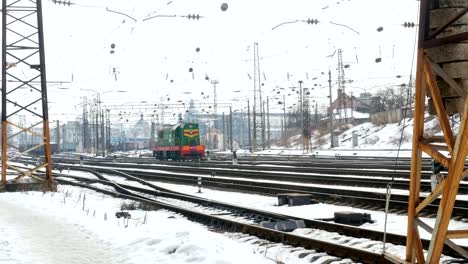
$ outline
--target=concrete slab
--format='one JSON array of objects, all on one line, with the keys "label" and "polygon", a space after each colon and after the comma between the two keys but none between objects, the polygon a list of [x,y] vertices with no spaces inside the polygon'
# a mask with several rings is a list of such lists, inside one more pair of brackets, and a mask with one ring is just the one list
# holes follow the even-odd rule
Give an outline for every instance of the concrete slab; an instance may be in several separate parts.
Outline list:
[{"label": "concrete slab", "polygon": [[297,193],[280,193],[282,194],[277,194],[278,200],[278,206],[281,206],[287,204],[288,206],[292,206],[307,205],[313,203],[314,203],[311,199],[311,195],[307,194]]},{"label": "concrete slab", "polygon": [[298,228],[304,228],[305,224],[303,220],[284,220],[286,221],[269,222],[265,222],[261,223],[261,226],[270,229],[274,229],[279,231],[290,232]]}]

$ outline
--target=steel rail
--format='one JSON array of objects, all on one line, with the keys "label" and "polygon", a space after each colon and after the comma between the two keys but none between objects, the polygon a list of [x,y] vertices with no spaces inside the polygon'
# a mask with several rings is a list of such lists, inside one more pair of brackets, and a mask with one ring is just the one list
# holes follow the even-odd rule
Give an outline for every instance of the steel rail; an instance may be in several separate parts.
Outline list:
[{"label": "steel rail", "polygon": [[[308,228],[314,228],[328,231],[329,232],[336,232],[342,235],[354,237],[365,238],[378,241],[382,240],[383,233],[378,231],[363,229],[356,227],[332,223],[316,220],[306,219],[268,212],[261,210],[243,207],[227,203],[220,202],[185,194],[173,191],[163,188],[130,175],[129,174],[107,169],[100,169],[100,173],[107,173],[116,174],[130,180],[136,181],[155,189],[155,191],[124,184],[120,184],[118,185],[126,189],[152,195],[178,199],[210,206],[226,208],[234,211],[237,213],[241,212],[243,213],[261,215],[256,219],[271,220],[275,219],[280,220],[290,219],[299,220],[303,220]],[[387,242],[398,245],[404,245],[407,237],[391,233],[387,235]],[[83,181],[98,182],[102,183],[103,176],[98,173],[82,167],[77,167],[78,170],[91,172],[97,176],[101,180],[91,180],[88,178],[81,178]],[[444,254],[457,255],[457,253],[448,247]],[[56,174],[57,177],[63,177],[80,178],[79,177],[60,174]],[[429,245],[429,241],[423,239],[423,245],[425,246]]]},{"label": "steel rail", "polygon": [[[90,166],[110,166],[118,168],[150,169],[155,170],[163,170],[181,173],[187,173],[205,175],[210,175],[214,173],[218,176],[264,180],[287,181],[291,182],[315,184],[325,184],[343,186],[352,186],[372,188],[380,188],[385,189],[389,183],[389,179],[375,179],[375,177],[393,177],[392,172],[384,171],[359,170],[355,169],[342,171],[330,168],[321,168],[307,173],[302,171],[298,173],[292,168],[267,167],[263,166],[254,168],[250,167],[243,169],[245,167],[231,167],[223,168],[222,166],[216,167],[201,167],[198,165],[193,166],[165,165],[147,165],[120,163],[97,161],[87,161],[86,164]],[[394,179],[393,186],[395,189],[408,190],[409,186],[409,181],[404,179]],[[421,190],[427,192],[431,192],[431,182],[428,180],[421,182]],[[459,190],[459,194],[468,193],[468,185],[461,184]],[[366,176],[369,178],[357,177],[353,176]],[[62,163],[56,162],[57,167]],[[408,176],[405,172],[399,172]],[[335,173],[334,175],[329,173]]]},{"label": "steel rail", "polygon": [[313,249],[324,252],[333,256],[344,258],[349,258],[355,261],[366,263],[392,263],[384,255],[369,251],[350,247],[297,235],[290,233],[264,228],[260,226],[240,222],[224,218],[217,216],[191,210],[181,207],[168,204],[148,198],[141,197],[137,195],[133,195],[101,189],[97,187],[61,179],[57,179],[58,183],[72,185],[90,189],[115,197],[129,199],[157,206],[183,215],[190,219],[224,231],[245,233],[275,242],[280,242],[297,247],[303,247],[307,249]]}]

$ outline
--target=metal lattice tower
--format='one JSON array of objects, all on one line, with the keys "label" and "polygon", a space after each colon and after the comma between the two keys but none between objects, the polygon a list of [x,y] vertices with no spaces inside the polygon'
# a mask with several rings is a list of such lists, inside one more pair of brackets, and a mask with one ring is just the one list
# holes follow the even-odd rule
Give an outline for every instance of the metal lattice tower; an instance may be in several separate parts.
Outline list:
[{"label": "metal lattice tower", "polygon": [[[107,153],[111,153],[112,152],[111,137],[111,125],[110,116],[110,112],[107,108],[105,112],[106,114],[106,129],[105,127],[106,135],[106,147]],[[154,138],[154,134],[153,136],[152,140]],[[152,125],[154,124],[153,122]]]},{"label": "metal lattice tower", "polygon": [[[51,167],[51,159],[50,136],[48,114],[45,59],[41,1],[23,0],[2,0],[2,158],[2,184],[6,184],[7,169],[14,172],[15,180],[28,176],[48,183],[49,187],[53,186],[53,181]],[[42,150],[41,158],[36,167],[29,169],[23,169],[12,165],[11,161],[16,153],[29,153],[33,150]],[[19,137],[25,133],[31,136],[31,144],[25,149],[19,147]],[[37,170],[45,168],[45,178],[38,175]],[[19,123],[19,115],[24,115],[27,122]]]},{"label": "metal lattice tower", "polygon": [[[410,194],[408,205],[408,215],[406,257],[407,263],[439,263],[445,245],[452,248],[462,256],[468,259],[468,252],[456,244],[452,239],[468,238],[468,229],[448,230],[460,183],[468,174],[468,170],[464,169],[468,148],[468,101],[467,97],[468,83],[467,79],[468,75],[468,18],[466,1],[420,0],[420,6],[419,31],[417,61],[416,86],[414,108],[413,143],[411,165]],[[448,173],[432,192],[428,195],[422,194],[421,189],[422,151],[448,169]],[[424,125],[426,96],[430,97],[428,105],[429,112],[435,114],[442,130],[443,136],[424,135]],[[419,217],[426,207],[438,198],[440,198],[439,207],[435,223],[433,227]],[[420,235],[420,227],[432,235],[426,260]],[[453,131],[449,121],[449,116],[457,113],[461,113],[461,123],[457,133]]]},{"label": "metal lattice tower", "polygon": [[[213,130],[214,130],[216,134],[219,131],[215,131],[218,129],[218,125],[217,106],[218,108],[217,99],[217,89],[216,85],[220,82],[217,80],[211,80],[211,84],[213,84],[213,109],[212,118],[213,126]],[[212,141],[212,145],[215,145],[215,148],[218,148],[218,140],[216,136],[216,141],[213,139],[215,139],[214,135]],[[224,132],[224,126],[223,128],[223,134]]]},{"label": "metal lattice tower", "polygon": [[214,116],[218,115],[217,114],[217,92],[216,87],[217,89],[216,85],[220,82],[217,80],[211,80],[211,84],[213,84],[213,98]]},{"label": "metal lattice tower", "polygon": [[253,149],[256,150],[259,143],[258,140],[262,140],[261,141],[262,150],[264,147],[264,141],[263,118],[263,107],[261,85],[261,80],[259,62],[258,43],[254,43],[254,79],[253,77],[254,85],[254,93],[253,110],[252,108],[253,116]]},{"label": "metal lattice tower", "polygon": [[90,131],[88,115],[88,110],[87,99],[86,97],[82,97],[82,102],[83,110],[82,117],[83,121],[82,138],[83,151],[88,152],[90,151],[89,146],[90,148]]},{"label": "metal lattice tower", "polygon": [[303,131],[302,130],[303,146],[303,151],[307,153],[310,151],[310,112],[309,99],[310,91],[309,93],[309,88],[303,88],[302,91],[303,95],[302,96],[302,117],[303,123],[302,127]]},{"label": "metal lattice tower", "polygon": [[151,121],[151,125],[150,138],[150,150],[152,150],[155,146],[155,133],[156,135],[155,127],[155,123],[152,119]]},{"label": "metal lattice tower", "polygon": [[347,111],[345,91],[345,85],[344,68],[342,58],[342,50],[338,48],[338,90],[342,92],[340,93],[341,92],[338,93],[339,99],[339,113],[341,119],[344,110],[345,123],[346,121],[347,123]]}]

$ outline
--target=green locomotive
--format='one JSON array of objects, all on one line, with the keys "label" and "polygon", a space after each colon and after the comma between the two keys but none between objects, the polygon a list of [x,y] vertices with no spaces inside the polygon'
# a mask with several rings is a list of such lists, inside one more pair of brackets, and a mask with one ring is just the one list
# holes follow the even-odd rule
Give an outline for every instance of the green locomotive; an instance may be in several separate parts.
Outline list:
[{"label": "green locomotive", "polygon": [[199,125],[195,123],[182,123],[175,125],[168,125],[159,130],[157,134],[157,139],[153,151],[153,156],[161,160],[168,159],[176,160],[194,158],[201,158],[205,156],[205,146],[200,144],[200,138]]}]

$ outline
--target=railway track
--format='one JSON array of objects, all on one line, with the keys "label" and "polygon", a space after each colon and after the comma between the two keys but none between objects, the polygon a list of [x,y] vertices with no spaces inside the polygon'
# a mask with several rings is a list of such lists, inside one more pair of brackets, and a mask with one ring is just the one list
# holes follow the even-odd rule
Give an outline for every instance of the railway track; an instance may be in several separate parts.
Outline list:
[{"label": "railway track", "polygon": [[[205,178],[204,187],[208,185],[217,188],[227,188],[236,190],[241,189],[259,193],[259,191],[266,193],[275,194],[279,192],[289,192],[293,189],[285,189],[280,186],[276,188],[272,188],[272,186],[256,186],[251,183],[238,183],[232,182],[232,179],[222,179],[225,180],[231,180],[231,182],[217,182],[212,179],[206,181]],[[139,178],[169,182],[175,182],[192,185],[195,183],[196,179],[194,175],[190,176],[184,175],[186,176],[177,175],[177,173],[167,173],[159,172],[155,173],[138,171],[133,169],[126,169],[125,174],[132,175]],[[380,200],[373,197],[369,198],[369,194],[362,197],[342,194],[342,192],[347,190],[340,190],[338,194],[332,194],[324,192],[324,189],[319,190],[315,189],[313,193],[313,197],[325,197],[322,199],[328,199],[334,203],[340,203],[349,204],[350,201],[363,205],[364,204],[368,207],[375,207],[377,203],[371,201]],[[408,197],[404,197],[401,202],[400,199],[390,201],[393,208],[395,204],[404,204],[401,208],[401,212],[406,211],[407,206],[406,202]],[[93,170],[97,170],[104,174],[108,169],[101,167],[106,163],[101,161],[99,164],[101,168],[93,168]],[[273,219],[271,216],[254,217],[254,219],[260,219],[264,220]],[[67,164],[67,166],[73,169],[83,170],[83,167],[74,167]],[[359,233],[364,231],[353,231],[358,233],[357,237],[366,237]],[[107,166],[124,165],[129,165],[127,164],[119,164],[111,163]],[[383,234],[374,234],[374,236],[382,238]],[[404,244],[405,240],[400,238],[400,243]],[[381,199],[382,209],[385,199]],[[465,215],[467,212],[461,212],[460,215]],[[309,221],[308,223],[307,228],[311,226]],[[133,188],[126,185],[126,188]],[[303,193],[309,193],[311,192],[305,191]],[[141,163],[138,167],[142,168]],[[454,211],[458,211],[457,207]],[[341,233],[343,232],[345,231],[337,231]],[[219,180],[217,176],[215,179]],[[465,208],[459,208],[463,210]]]},{"label": "railway track", "polygon": [[[87,188],[116,197],[124,198],[150,204],[159,208],[163,208],[183,215],[190,219],[204,224],[210,227],[221,231],[240,232],[255,236],[275,242],[280,242],[297,247],[303,247],[309,249],[313,249],[341,258],[350,258],[354,261],[365,263],[390,263],[384,255],[374,252],[363,250],[356,247],[349,247],[324,241],[280,231],[264,228],[255,223],[262,219],[271,219],[272,214],[263,212],[254,212],[253,210],[245,208],[230,208],[231,213],[234,217],[229,218],[225,216],[229,210],[227,206],[214,212],[207,213],[197,210],[160,201],[157,197],[166,196],[176,196],[179,194],[146,189],[113,183],[102,176],[98,180],[82,179],[77,180],[86,182],[86,184],[79,182],[60,179],[65,175],[57,175],[57,180],[62,184],[68,184]],[[116,192],[92,186],[91,183],[99,183],[114,187]],[[279,215],[274,218],[275,220],[282,219],[284,216]],[[195,199],[185,195],[184,200]],[[200,204],[200,200],[191,202],[196,204]],[[209,202],[213,208],[216,205],[211,202]],[[216,206],[221,206],[217,202]],[[239,216],[241,211],[243,215]]]},{"label": "railway track", "polygon": [[[207,187],[237,191],[247,191],[261,194],[274,195],[287,192],[295,192],[308,194],[318,202],[342,205],[348,205],[365,209],[383,210],[386,203],[386,195],[384,190],[389,182],[388,180],[366,178],[340,177],[319,174],[315,175],[300,175],[288,173],[271,173],[255,171],[235,170],[220,169],[165,165],[127,164],[86,160],[87,166],[93,166],[119,168],[135,176],[150,180],[180,184],[193,185],[199,176],[203,177],[203,185]],[[391,204],[392,212],[402,214],[406,213],[408,205],[408,195],[394,194],[391,197]],[[468,201],[458,200],[455,205],[453,213],[454,219],[465,221],[468,214]],[[433,217],[436,213],[439,202],[438,198],[421,213],[425,216]],[[407,190],[408,181],[396,179],[391,188]],[[381,192],[356,190],[342,186],[363,186],[375,188],[382,188]],[[430,182],[422,182],[422,191],[430,191]],[[67,163],[62,164],[55,160],[55,166],[71,166]],[[466,192],[466,185],[461,185],[460,192]],[[218,172],[215,177],[211,177],[211,172]],[[142,170],[158,170],[155,172],[148,172]],[[329,187],[326,183],[336,185]]]},{"label": "railway track", "polygon": [[[387,263],[391,262],[384,255],[366,250],[371,245],[381,244],[383,233],[376,231],[362,229],[355,227],[314,220],[298,218],[214,201],[172,191],[159,187],[151,183],[126,173],[108,169],[101,169],[97,171],[79,167],[74,169],[88,172],[96,176],[96,179],[84,178],[62,174],[55,174],[56,179],[62,184],[69,184],[88,188],[114,196],[140,201],[183,214],[189,218],[223,230],[241,232],[259,237],[274,242],[280,242],[298,247],[311,248],[342,258],[348,258],[365,263]],[[317,235],[317,232],[330,232],[337,232],[340,236],[332,235],[333,238],[326,241],[314,239],[306,236],[263,228],[257,224],[262,221],[280,221],[289,219],[304,221],[306,228],[303,233]],[[124,178],[127,181],[134,181],[148,188],[136,187],[130,184],[116,183],[102,175],[112,175]],[[387,234],[387,242],[396,245],[405,245],[406,237],[393,234]],[[91,186],[93,183],[99,183],[116,188],[116,193]],[[176,206],[170,204],[173,199],[184,201],[191,204],[191,208]],[[352,241],[356,240],[352,247],[343,246],[337,241]],[[445,253],[456,257],[456,253],[447,247]],[[374,242],[367,241],[361,245],[358,241],[364,239],[374,240]],[[207,211],[200,210],[200,207],[205,208],[215,208]],[[163,202],[159,201],[161,197],[170,200]],[[430,241],[423,241],[426,248]],[[74,179],[73,181],[63,179],[65,178]],[[229,218],[221,217],[229,214]]]},{"label": "railway track", "polygon": [[[185,168],[206,168],[212,171],[226,172],[227,168],[232,171],[239,170],[267,172],[287,171],[289,173],[296,173],[340,175],[347,175],[373,177],[390,178],[392,177],[405,179],[409,179],[409,171],[402,168],[395,171],[391,165],[386,166],[375,163],[353,163],[343,164],[339,162],[334,162],[320,163],[316,164],[312,162],[307,164],[294,164],[286,163],[268,164],[248,165],[244,164],[236,165],[214,162],[162,162],[151,159],[117,159],[115,163],[109,159],[97,159],[85,159],[84,163],[92,165],[110,163],[115,164],[115,166],[120,166],[117,164],[131,164],[159,166],[165,166],[180,167],[182,171]],[[63,158],[54,158],[54,163],[61,163],[76,164],[80,161],[77,159]],[[431,173],[427,170],[422,176],[429,179]]]},{"label": "railway track", "polygon": [[[302,184],[295,184],[280,182],[275,182],[255,181],[243,179],[218,177],[212,177],[208,175],[203,176],[203,186],[218,189],[238,191],[246,191],[260,194],[275,195],[279,193],[297,192],[311,195],[312,199],[321,202],[333,204],[350,205],[362,208],[369,209],[381,210],[385,207],[386,199],[386,194],[366,191],[343,189],[339,189],[324,187],[310,186]],[[192,174],[186,174],[182,175],[172,172],[153,172],[130,169],[119,169],[133,176],[149,180],[166,182],[178,184],[194,185],[198,179],[198,175]],[[408,195],[393,194],[390,202],[394,212],[402,214],[408,209]],[[468,201],[457,201],[453,213],[457,220],[463,219],[468,213]],[[434,204],[428,206],[423,213],[426,216],[434,216],[437,212],[439,200],[435,200]],[[99,167],[93,169],[100,171]]]},{"label": "railway track", "polygon": [[[152,157],[137,158],[133,157],[116,157],[117,163],[153,164],[179,166],[220,168],[241,169],[247,169],[267,171],[274,171],[282,168],[286,169],[290,172],[305,173],[324,173],[338,175],[359,175],[371,177],[392,177],[409,179],[410,171],[410,159],[402,160],[388,159],[376,157],[370,158],[339,159],[335,158],[312,158],[309,156],[307,160],[295,160],[287,161],[279,159],[277,160],[262,160],[256,161],[249,157],[239,158],[239,165],[232,165],[231,159],[222,160],[200,161],[188,161],[184,162],[176,161],[161,161],[157,160]],[[422,168],[422,175],[423,179],[429,179],[432,172],[432,164],[430,159],[423,159]],[[74,163],[78,162],[78,157],[60,155],[54,158],[55,161],[62,162],[70,162]],[[113,158],[101,158],[85,157],[85,163],[100,161],[98,162],[106,161],[111,162]]]},{"label": "railway track", "polygon": [[[255,157],[245,156],[238,156],[239,166],[248,165],[258,165],[285,166],[307,170],[310,168],[320,168],[333,166],[333,168],[351,168],[363,169],[361,168],[384,170],[410,170],[410,159],[405,160],[385,159],[377,157],[373,158],[363,158],[345,159],[333,157],[309,157],[306,159],[292,160],[286,160],[280,157],[273,159],[256,159]],[[184,163],[209,165],[212,166],[230,166],[232,162],[231,158],[206,161],[189,161],[185,162],[175,161],[161,161],[157,160],[153,157],[122,157],[120,156],[116,158],[118,162],[123,163],[156,164],[170,164],[174,165]],[[76,160],[80,157],[72,156],[57,155],[53,160]],[[431,160],[427,159],[423,159],[423,171],[431,172]],[[90,161],[103,160],[102,158],[85,157],[85,161]],[[111,161],[113,158],[105,158],[104,160]]]},{"label": "railway track", "polygon": [[[405,171],[373,170],[361,167],[361,169],[355,168],[350,169],[346,168],[339,169],[327,167],[307,168],[279,166],[246,166],[220,165],[208,163],[167,163],[149,164],[145,162],[140,164],[124,163],[117,163],[106,161],[87,160],[85,163],[91,166],[110,166],[118,168],[148,169],[169,171],[179,173],[185,173],[198,174],[203,176],[212,175],[234,178],[233,177],[249,179],[281,181],[312,184],[361,187],[386,189],[389,183],[392,182],[392,188],[396,189],[405,190],[409,190],[409,172]],[[426,173],[426,180],[421,181],[421,190],[425,192],[431,192],[430,174]],[[78,162],[76,160],[62,159],[58,159],[54,162],[59,165],[63,162],[67,164]],[[468,194],[468,184],[461,184],[459,190],[460,194]]]}]

